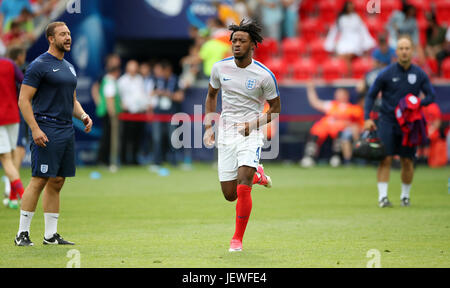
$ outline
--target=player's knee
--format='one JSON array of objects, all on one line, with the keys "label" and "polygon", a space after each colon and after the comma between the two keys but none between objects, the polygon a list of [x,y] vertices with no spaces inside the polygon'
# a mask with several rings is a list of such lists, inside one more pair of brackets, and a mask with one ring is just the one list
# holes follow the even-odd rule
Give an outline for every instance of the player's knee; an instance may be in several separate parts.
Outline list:
[{"label": "player's knee", "polygon": [[49,181],[49,183],[55,190],[59,192],[60,189],[62,189],[62,187],[65,181],[65,178],[63,177],[54,177],[56,178],[51,178]]},{"label": "player's knee", "polygon": [[231,202],[235,201],[237,199],[237,195],[236,191],[223,191],[224,198],[228,201]]},{"label": "player's knee", "polygon": [[412,159],[408,158],[401,158],[401,165],[403,170],[411,171],[414,170],[414,163]]},{"label": "player's knee", "polygon": [[380,166],[391,166],[392,160],[392,156],[389,156],[385,157],[382,161],[381,159]]}]

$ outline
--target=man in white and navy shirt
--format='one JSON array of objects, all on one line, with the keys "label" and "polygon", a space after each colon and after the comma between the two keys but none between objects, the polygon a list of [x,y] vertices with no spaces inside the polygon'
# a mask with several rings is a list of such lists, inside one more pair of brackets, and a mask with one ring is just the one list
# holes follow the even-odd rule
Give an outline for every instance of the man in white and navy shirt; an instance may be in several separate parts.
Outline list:
[{"label": "man in white and navy shirt", "polygon": [[[259,128],[270,122],[280,111],[280,97],[276,80],[274,75],[268,68],[252,58],[255,47],[264,40],[260,35],[261,29],[255,22],[242,22],[238,25],[230,25],[233,57],[227,58],[214,64],[212,70],[206,102],[206,112],[204,141],[207,146],[215,143],[215,137],[212,126],[212,115],[216,110],[218,90],[222,89],[222,111],[219,123],[218,138],[218,172],[223,194],[228,202],[237,200],[236,209],[236,230],[231,242],[229,251],[241,251],[243,237],[252,207],[251,189],[254,183],[271,188],[272,182],[270,177],[265,175],[263,168],[259,163],[263,141],[262,132]],[[266,113],[262,113],[265,100],[269,103],[270,108]]]}]

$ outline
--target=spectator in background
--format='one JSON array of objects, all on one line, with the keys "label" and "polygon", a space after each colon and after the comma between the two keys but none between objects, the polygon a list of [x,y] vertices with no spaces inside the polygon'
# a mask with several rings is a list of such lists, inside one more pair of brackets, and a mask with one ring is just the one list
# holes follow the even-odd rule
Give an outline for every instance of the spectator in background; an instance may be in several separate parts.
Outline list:
[{"label": "spectator in background", "polygon": [[394,49],[388,45],[387,39],[386,35],[382,34],[381,33],[378,37],[378,47],[375,48],[372,53],[372,58],[381,64],[385,66],[389,65],[391,62],[395,61],[396,57],[396,53]]},{"label": "spectator in background", "polygon": [[[325,114],[319,121],[314,124],[310,130],[310,138],[305,146],[304,156],[300,163],[301,167],[310,167],[315,165],[315,158],[319,156],[320,146],[330,137],[333,141],[333,155],[329,162],[333,166],[338,166],[340,162],[339,154],[342,149],[339,137],[341,132],[347,128],[353,126],[357,127],[360,124],[359,121],[363,114],[359,115],[357,107],[349,102],[350,96],[348,90],[339,87],[335,92],[333,101],[326,101],[320,100],[317,94],[313,83],[309,82],[307,86],[307,95],[310,105],[315,109]],[[351,160],[351,146],[349,151],[344,151],[345,160]],[[354,135],[359,137],[355,131],[351,130],[350,137]]]},{"label": "spectator in background", "polygon": [[[147,61],[140,64],[140,73],[144,80],[144,87],[145,93],[149,98],[149,107],[147,111],[147,115],[152,115],[154,110],[157,105],[158,99],[154,97],[153,92],[155,88],[155,80],[152,74],[152,66],[149,61]],[[141,149],[142,155],[146,160],[141,160],[145,163],[148,163],[151,155],[152,147],[152,122],[145,122],[145,132],[143,138]]]},{"label": "spectator in background", "polygon": [[284,16],[283,23],[283,35],[290,38],[298,36],[297,35],[297,33],[299,9],[301,0],[282,0]]},{"label": "spectator in background", "polygon": [[152,97],[155,84],[154,78],[152,74],[152,67],[150,63],[151,62],[144,62],[140,64],[139,71],[140,75],[143,77],[144,85],[144,89],[145,93],[148,97],[150,99],[149,103],[149,107],[147,111],[149,113],[153,113],[153,109],[156,105],[157,104],[157,100],[153,97]]},{"label": "spectator in background", "polygon": [[204,43],[200,49],[199,54],[200,59],[203,61],[203,73],[209,78],[213,64],[223,59],[227,56],[231,54],[231,45],[229,39],[230,31],[228,31],[223,23],[219,18],[213,18],[208,21],[210,34],[210,38]]},{"label": "spectator in background", "polygon": [[[158,104],[154,110],[154,114],[157,116],[152,126],[153,154],[153,158],[154,162],[151,168],[154,171],[158,171],[160,166],[163,162],[167,151],[164,150],[169,150],[172,164],[176,165],[176,159],[174,154],[174,150],[171,144],[171,136],[173,129],[169,119],[165,119],[165,115],[170,115],[174,113],[175,109],[173,103],[174,93],[178,90],[177,77],[172,72],[171,64],[168,61],[164,60],[163,61],[156,63],[154,67],[155,87],[153,93],[158,99]],[[164,148],[164,142],[166,145],[167,149]]]},{"label": "spectator in background", "polygon": [[360,56],[365,52],[371,49],[376,45],[375,41],[370,34],[365,24],[360,17],[355,11],[353,2],[347,1],[344,5],[342,10],[339,14],[335,23],[329,31],[325,41],[325,49],[329,52],[336,52],[336,54],[346,60],[349,68],[351,68],[351,60],[356,56]]},{"label": "spectator in background", "polygon": [[33,40],[34,42],[34,36],[30,33],[25,32],[22,28],[20,22],[16,20],[15,20],[11,23],[10,28],[10,30],[6,33],[4,34],[2,38],[3,42],[6,46],[6,47],[11,46],[28,46]]},{"label": "spectator in background", "polygon": [[238,15],[239,22],[235,23],[237,24],[243,19],[249,19],[251,14],[249,6],[246,0],[237,0],[234,2],[233,9]]},{"label": "spectator in background", "polygon": [[262,25],[263,25],[265,36],[271,38],[275,39],[279,41],[281,40],[281,26],[283,19],[283,9],[282,5],[281,0],[260,0]]},{"label": "spectator in background", "polygon": [[[139,63],[135,60],[131,60],[127,62],[125,74],[119,78],[118,85],[119,93],[121,101],[121,105],[123,112],[131,114],[138,114],[146,112],[149,108],[150,100],[148,96],[145,92],[144,82],[143,78],[139,73]],[[145,127],[144,122],[140,121],[133,120],[122,122],[121,152],[120,153],[121,163],[127,165],[127,164],[136,165],[138,164],[137,156],[139,151],[141,139]]]},{"label": "spectator in background", "polygon": [[426,56],[437,60],[437,55],[443,50],[446,39],[446,28],[438,24],[436,17],[434,13],[427,13],[426,44],[425,50]]},{"label": "spectator in background", "polygon": [[391,15],[387,24],[387,29],[389,33],[389,46],[396,50],[397,41],[398,37],[405,34],[411,37],[415,46],[419,45],[419,34],[418,27],[416,19],[416,9],[414,6],[410,5],[403,1],[403,7],[401,11],[400,10],[394,11]]},{"label": "spectator in background", "polygon": [[56,15],[52,15],[52,13],[55,13],[56,9],[55,9],[58,4],[59,4],[60,0],[36,0],[32,2],[32,9],[34,16],[35,14],[34,22],[34,26],[38,26],[49,18],[52,18]]},{"label": "spectator in background", "polygon": [[233,24],[238,24],[240,21],[239,15],[233,8],[233,7],[225,3],[218,1],[214,1],[213,4],[215,7],[217,11],[217,18],[223,23],[227,26]]},{"label": "spectator in background", "polygon": [[118,168],[118,159],[119,123],[118,116],[121,111],[121,106],[118,85],[117,81],[121,74],[120,61],[115,63],[116,55],[112,55],[110,59],[107,62],[106,73],[101,82],[99,89],[99,100],[96,109],[96,115],[101,119],[102,127],[102,133],[98,155],[97,164],[109,166],[110,172],[116,172]]},{"label": "spectator in background", "polygon": [[201,60],[198,55],[199,54],[199,50],[196,46],[192,45],[189,49],[189,54],[180,60],[180,66],[182,67],[182,71],[180,77],[179,85],[182,90],[186,89],[193,85],[197,78],[198,74],[201,70]]},{"label": "spectator in background", "polygon": [[28,33],[32,34],[34,30],[33,16],[32,11],[25,7],[17,17],[9,21],[4,25],[3,30],[4,33],[8,32],[11,28],[11,24],[15,21],[19,23],[22,30]]},{"label": "spectator in background", "polygon": [[[100,101],[100,95],[99,93],[100,83],[103,79],[106,74],[103,71],[101,76],[100,74],[98,78],[93,84],[91,88],[91,94],[94,102],[96,106],[98,106]],[[105,68],[106,73],[112,67],[121,67],[121,59],[119,55],[115,54],[109,54],[105,59]]]},{"label": "spectator in background", "polygon": [[4,32],[4,27],[11,21],[12,21],[19,16],[24,8],[32,12],[32,8],[29,0],[2,0],[0,6],[0,36],[3,30]]},{"label": "spectator in background", "polygon": [[2,57],[6,54],[7,50],[7,49],[0,36],[0,57]]},{"label": "spectator in background", "polygon": [[450,27],[448,27],[447,30],[445,38],[445,43],[444,43],[442,51],[439,52],[436,56],[438,62],[439,68],[439,75],[441,72],[441,65],[445,58],[450,57]]}]

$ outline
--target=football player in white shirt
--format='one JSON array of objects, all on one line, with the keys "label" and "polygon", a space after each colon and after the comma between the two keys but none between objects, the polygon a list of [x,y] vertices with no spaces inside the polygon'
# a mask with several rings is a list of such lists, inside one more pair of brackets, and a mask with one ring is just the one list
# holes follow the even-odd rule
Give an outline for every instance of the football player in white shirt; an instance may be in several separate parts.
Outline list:
[{"label": "football player in white shirt", "polygon": [[[279,91],[274,74],[262,64],[252,59],[253,53],[258,43],[262,43],[261,29],[256,23],[243,21],[238,25],[228,26],[231,31],[232,52],[234,56],[215,63],[212,69],[208,92],[206,99],[206,113],[204,143],[209,146],[214,145],[216,141],[212,125],[213,120],[211,115],[216,112],[217,96],[220,88],[222,91],[222,110],[220,118],[217,141],[218,147],[218,172],[222,190],[226,200],[234,202],[237,198],[236,209],[236,220],[235,233],[231,241],[229,251],[241,251],[243,237],[252,208],[251,188],[255,184],[271,187],[272,183],[270,177],[265,175],[263,168],[259,163],[263,141],[262,127],[278,116],[281,107]],[[270,108],[266,113],[262,113],[265,101],[269,102]]]}]

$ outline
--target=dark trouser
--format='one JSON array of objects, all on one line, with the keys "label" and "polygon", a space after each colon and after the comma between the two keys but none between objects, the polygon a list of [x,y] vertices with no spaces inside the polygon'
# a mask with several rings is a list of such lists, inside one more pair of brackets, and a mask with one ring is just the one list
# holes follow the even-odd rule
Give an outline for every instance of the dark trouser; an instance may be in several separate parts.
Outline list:
[{"label": "dark trouser", "polygon": [[102,135],[100,139],[99,149],[97,159],[97,164],[101,164],[108,165],[110,164],[110,148],[111,130],[110,119],[108,115],[105,116],[101,118],[102,124]]},{"label": "dark trouser", "polygon": [[[171,160],[170,158],[172,164],[175,165],[177,164],[177,160],[174,151],[174,149],[171,143],[171,137],[173,130],[174,132],[175,126],[170,125],[170,122],[163,122],[155,121],[152,125],[152,132],[153,148],[154,165],[161,165],[163,161],[165,151],[167,150],[170,152]],[[164,143],[169,149],[164,149]]]},{"label": "dark trouser", "polygon": [[130,164],[134,165],[138,164],[137,157],[139,151],[141,140],[142,135],[143,137],[145,126],[145,122],[123,121],[122,124],[121,150],[121,163],[127,165],[125,164]]}]

